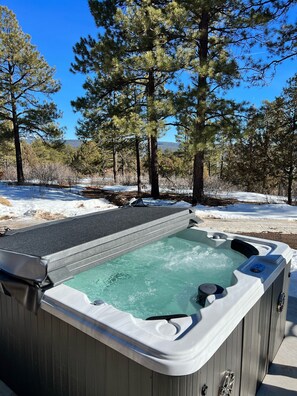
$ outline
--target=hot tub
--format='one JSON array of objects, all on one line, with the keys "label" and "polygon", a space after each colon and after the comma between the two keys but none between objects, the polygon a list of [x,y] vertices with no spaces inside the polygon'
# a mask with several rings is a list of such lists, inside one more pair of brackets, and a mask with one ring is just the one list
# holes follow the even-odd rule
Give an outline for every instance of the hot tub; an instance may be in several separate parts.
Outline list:
[{"label": "hot tub", "polygon": [[[0,240],[1,293],[0,298],[0,332],[1,376],[18,394],[67,395],[171,395],[254,395],[278,349],[284,336],[291,251],[288,246],[280,243],[200,229],[194,216],[188,210],[168,208],[129,207],[35,227],[9,234]],[[125,310],[102,297],[102,288],[92,294],[96,281],[105,276],[100,271],[107,265],[112,266],[116,262],[122,268],[108,276],[108,284],[116,288],[125,278],[132,287],[136,281],[117,260],[131,261],[130,255],[138,251],[145,261],[144,249],[161,245],[161,249],[176,239],[194,248],[206,247],[205,267],[208,261],[207,254],[218,253],[218,268],[223,263],[222,253],[229,250],[236,258],[230,269],[229,280],[218,293],[207,295],[203,305],[199,304],[198,289],[201,283],[216,284],[216,278],[206,279],[191,273],[188,280],[194,284],[186,298],[182,289],[170,297],[182,302],[159,312],[158,304],[147,314],[137,294],[132,298],[128,292],[126,299],[131,299],[130,307],[125,305]],[[181,268],[187,267],[184,259],[177,257]],[[86,276],[87,280],[81,288],[79,279]],[[135,312],[131,309],[139,303],[141,310]],[[203,265],[197,260],[197,269]],[[167,275],[160,272],[160,278]],[[96,276],[96,267],[100,270]]]}]

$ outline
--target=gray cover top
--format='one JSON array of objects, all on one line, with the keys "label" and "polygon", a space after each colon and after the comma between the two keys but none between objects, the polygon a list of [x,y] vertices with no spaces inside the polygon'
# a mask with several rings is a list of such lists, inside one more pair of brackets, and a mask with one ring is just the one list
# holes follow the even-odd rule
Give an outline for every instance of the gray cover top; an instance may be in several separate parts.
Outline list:
[{"label": "gray cover top", "polygon": [[24,229],[9,232],[0,238],[0,275],[2,271],[14,277],[43,285],[50,283],[56,284],[70,278],[76,273],[102,262],[108,257],[114,257],[134,248],[166,235],[172,234],[189,226],[191,220],[194,216],[189,209],[166,207],[134,207],[130,206],[72,218]]},{"label": "gray cover top", "polygon": [[124,208],[108,210],[96,213],[67,219],[38,226],[8,232],[5,236],[0,238],[0,250],[7,250],[13,252],[32,256],[43,257],[55,253],[101,238],[156,220],[161,219],[170,215],[185,213],[190,213],[183,208],[157,207],[124,207]]}]

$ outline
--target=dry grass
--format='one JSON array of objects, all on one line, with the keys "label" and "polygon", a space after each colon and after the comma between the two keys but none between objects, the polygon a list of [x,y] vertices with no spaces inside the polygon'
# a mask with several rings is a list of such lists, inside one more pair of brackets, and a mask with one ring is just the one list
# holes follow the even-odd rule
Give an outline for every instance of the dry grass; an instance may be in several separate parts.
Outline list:
[{"label": "dry grass", "polygon": [[9,215],[3,215],[1,216],[0,217],[0,221],[10,220],[14,218],[13,216]]},{"label": "dry grass", "polygon": [[45,211],[37,210],[34,216],[34,218],[46,220],[60,220],[65,218],[65,216],[60,213],[52,213]]},{"label": "dry grass", "polygon": [[12,205],[10,201],[5,198],[0,196],[0,204],[2,204],[2,205],[11,207]]},{"label": "dry grass", "polygon": [[251,236],[259,238],[267,239],[275,241],[282,242],[287,244],[293,249],[297,249],[297,238],[295,234],[284,234],[277,232],[273,232],[249,233],[243,232],[245,233],[240,233],[243,234],[247,236]]}]

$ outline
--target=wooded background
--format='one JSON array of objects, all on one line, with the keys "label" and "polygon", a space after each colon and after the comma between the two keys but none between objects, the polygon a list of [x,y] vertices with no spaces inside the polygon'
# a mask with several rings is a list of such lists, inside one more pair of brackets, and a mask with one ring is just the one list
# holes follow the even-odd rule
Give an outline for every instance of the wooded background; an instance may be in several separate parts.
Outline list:
[{"label": "wooded background", "polygon": [[[227,98],[226,93],[236,85],[263,84],[268,75],[272,78],[277,64],[297,58],[297,24],[289,18],[292,7],[296,7],[296,0],[280,1],[249,0],[241,1],[201,0],[181,1],[89,0],[90,11],[98,28],[98,36],[81,38],[74,46],[74,60],[70,67],[72,72],[85,74],[84,97],[73,98],[72,106],[81,116],[75,131],[82,144],[76,149],[63,142],[64,132],[58,122],[62,116],[52,97],[60,88],[60,83],[54,79],[54,71],[31,43],[31,37],[23,32],[13,12],[6,7],[0,5],[0,165],[3,178],[16,179],[20,185],[27,180],[37,179],[49,182],[60,172],[69,183],[82,175],[112,176],[116,184],[120,175],[125,182],[137,183],[140,194],[143,183],[151,185],[151,195],[156,198],[160,196],[160,178],[173,187],[181,186],[192,189],[192,203],[204,202],[205,182],[210,179],[250,191],[287,195],[289,204],[293,203],[296,196],[297,160],[297,74],[289,79],[281,94],[271,102],[264,102],[258,109],[244,101],[240,102]],[[158,141],[169,128],[176,130],[177,150],[162,151],[158,147]],[[264,57],[259,56],[259,50],[266,52]]]}]

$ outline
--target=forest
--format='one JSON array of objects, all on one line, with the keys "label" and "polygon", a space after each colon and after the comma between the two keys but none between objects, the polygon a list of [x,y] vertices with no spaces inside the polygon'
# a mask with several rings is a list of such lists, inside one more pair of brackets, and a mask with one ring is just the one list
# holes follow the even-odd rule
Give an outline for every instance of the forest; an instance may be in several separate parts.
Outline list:
[{"label": "forest", "polygon": [[[81,115],[75,132],[80,142],[78,147],[71,147],[64,138],[65,132],[59,123],[63,115],[54,102],[54,94],[59,91],[61,83],[54,78],[54,70],[31,43],[31,37],[22,31],[15,14],[6,7],[0,6],[0,171],[2,180],[14,180],[19,184],[38,180],[43,183],[72,184],[84,176],[116,183],[137,184],[139,195],[145,186],[150,186],[150,194],[157,199],[165,187],[175,191],[190,189],[192,204],[203,203],[210,188],[232,188],[246,191],[285,195],[289,204],[296,204],[297,190],[297,74],[293,75],[273,101],[266,101],[258,108],[245,101],[240,102],[230,99],[229,90],[243,83],[247,87],[272,79],[277,66],[284,62],[295,61],[297,53],[296,40],[297,24],[288,17],[297,1],[221,1],[111,0],[107,1],[89,0],[89,8],[98,29],[97,37],[83,37],[73,46],[74,60],[69,67],[72,73],[84,75],[84,95],[73,99],[73,110]],[[176,132],[177,147],[173,150],[161,150],[158,146],[159,139],[171,128]],[[262,57],[257,55],[260,48],[268,56]]]}]

